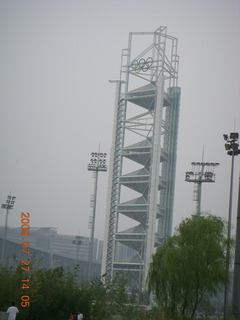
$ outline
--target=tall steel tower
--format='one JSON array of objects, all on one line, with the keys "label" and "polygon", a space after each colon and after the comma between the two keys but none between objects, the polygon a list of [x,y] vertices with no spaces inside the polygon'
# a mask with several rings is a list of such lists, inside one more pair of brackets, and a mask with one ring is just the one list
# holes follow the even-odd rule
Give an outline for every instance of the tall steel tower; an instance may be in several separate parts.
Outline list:
[{"label": "tall steel tower", "polygon": [[[131,281],[131,286],[140,289],[144,288],[150,262],[156,247],[161,246],[166,238],[171,235],[174,193],[175,175],[180,96],[180,88],[177,87],[179,58],[177,54],[177,39],[167,34],[167,28],[162,26],[153,32],[134,32],[129,34],[128,48],[122,51],[120,79],[116,81],[116,92],[112,147],[110,156],[108,192],[102,272],[106,274],[107,279],[111,279],[120,271],[128,273]],[[119,254],[119,250],[125,248],[126,254]]]}]

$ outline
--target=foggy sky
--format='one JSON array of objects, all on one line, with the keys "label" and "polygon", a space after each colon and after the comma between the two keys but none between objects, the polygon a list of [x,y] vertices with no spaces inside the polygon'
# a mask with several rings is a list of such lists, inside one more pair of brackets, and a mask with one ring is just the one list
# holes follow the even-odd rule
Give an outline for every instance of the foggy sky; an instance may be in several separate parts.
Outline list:
[{"label": "foggy sky", "polygon": [[[201,161],[204,147],[204,161],[221,163],[216,170],[216,183],[202,186],[202,210],[227,218],[228,209],[231,160],[224,148],[223,133],[240,132],[240,2],[236,0],[122,0],[0,0],[0,190],[0,202],[4,203],[9,193],[17,197],[15,205],[9,216],[9,227],[20,227],[20,211],[31,213],[31,227],[57,227],[60,233],[89,236],[88,219],[91,212],[90,197],[93,192],[92,174],[87,169],[91,152],[100,150],[109,154],[111,145],[115,87],[109,80],[119,79],[121,50],[128,47],[128,32],[154,31],[160,26],[167,26],[167,33],[178,39],[179,69],[179,85],[182,91],[180,113],[174,216],[174,228],[184,218],[192,215],[196,204],[193,200],[193,184],[185,182],[185,172],[191,170],[191,161]],[[99,179],[95,237],[103,238],[108,173],[99,173]],[[240,170],[240,159],[235,157],[233,212],[233,223],[236,219],[238,178]],[[5,224],[5,211],[0,209],[0,226]]]}]

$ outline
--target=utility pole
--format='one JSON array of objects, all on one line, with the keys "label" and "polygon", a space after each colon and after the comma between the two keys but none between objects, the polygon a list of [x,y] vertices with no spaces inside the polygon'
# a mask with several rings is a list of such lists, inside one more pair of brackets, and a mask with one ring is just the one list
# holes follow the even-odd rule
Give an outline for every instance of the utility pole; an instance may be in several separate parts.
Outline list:
[{"label": "utility pole", "polygon": [[238,201],[238,207],[237,218],[236,239],[235,256],[234,269],[233,288],[232,309],[232,315],[234,319],[235,320],[240,320],[240,178],[239,176],[239,180]]},{"label": "utility pole", "polygon": [[219,163],[199,162],[192,162],[192,170],[187,172],[186,173],[185,177],[185,181],[194,183],[194,196],[193,201],[197,201],[196,208],[196,215],[200,216],[201,214],[201,197],[202,183],[211,182],[215,182],[215,177],[214,168],[219,165]]},{"label": "utility pole", "polygon": [[76,265],[78,265],[78,261],[79,251],[79,247],[81,244],[81,237],[79,236],[75,236],[75,240],[72,241],[73,244],[77,245],[76,261]]},{"label": "utility pole", "polygon": [[9,210],[13,209],[16,197],[14,196],[8,195],[7,199],[5,204],[2,204],[1,208],[6,209],[6,217],[5,222],[4,235],[3,240],[2,253],[1,262],[3,265],[4,260],[5,246],[6,245],[7,229],[8,218]]},{"label": "utility pole", "polygon": [[92,264],[93,252],[94,240],[95,222],[96,210],[97,198],[98,176],[98,171],[105,172],[107,171],[106,158],[107,154],[106,153],[94,152],[91,153],[91,159],[88,168],[89,171],[93,171],[94,185],[94,193],[91,198],[92,215],[89,218],[89,228],[91,231],[89,246],[89,254],[88,275],[88,279],[90,280],[92,273]]},{"label": "utility pole", "polygon": [[[238,138],[239,140],[239,134],[234,132],[235,133],[230,133],[230,137],[226,134],[222,135],[225,141],[225,148],[227,152],[227,154],[231,156],[231,169],[230,186],[229,203],[228,224],[228,233],[227,237],[228,241],[226,257],[226,270],[228,274],[229,272],[230,260],[230,248],[229,243],[231,236],[231,230],[232,208],[233,187],[234,167],[234,156],[240,154],[240,150],[238,149],[239,145]],[[224,319],[226,320],[228,317],[229,312],[228,311],[228,287],[226,284],[225,288],[224,297]]]}]

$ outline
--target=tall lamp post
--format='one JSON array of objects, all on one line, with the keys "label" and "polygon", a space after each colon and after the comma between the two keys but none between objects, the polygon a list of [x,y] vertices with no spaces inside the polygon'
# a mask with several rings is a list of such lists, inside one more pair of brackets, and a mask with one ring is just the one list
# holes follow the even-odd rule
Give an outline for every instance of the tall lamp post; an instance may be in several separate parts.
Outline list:
[{"label": "tall lamp post", "polygon": [[4,258],[5,248],[7,232],[7,228],[8,218],[9,210],[13,209],[16,197],[14,196],[8,195],[7,198],[6,203],[1,205],[1,208],[6,209],[6,217],[5,222],[4,233],[2,249],[1,263],[3,264]]},{"label": "tall lamp post", "polygon": [[[234,163],[234,156],[240,154],[240,150],[238,149],[239,145],[238,138],[239,140],[239,134],[234,132],[235,133],[230,133],[230,137],[226,134],[223,135],[225,142],[225,148],[227,152],[227,154],[231,156],[232,158],[231,167],[230,188],[229,203],[228,224],[228,232],[227,236],[228,242],[230,241],[231,235],[231,231],[232,209],[232,205],[233,189],[233,185]],[[226,284],[225,288],[224,297],[224,319],[226,319],[228,314],[227,310],[228,300],[228,287]],[[226,258],[226,270],[228,274],[229,272],[230,258],[230,250],[229,243],[228,243],[227,247]]]},{"label": "tall lamp post", "polygon": [[89,228],[91,231],[90,241],[89,246],[89,255],[88,274],[88,279],[90,279],[92,274],[92,264],[93,252],[94,238],[95,222],[96,210],[97,194],[98,176],[98,172],[105,172],[107,171],[106,158],[107,154],[105,153],[96,152],[92,152],[91,155],[90,163],[88,165],[88,169],[89,171],[93,171],[94,185],[94,193],[92,197],[91,198],[92,216],[89,217]]},{"label": "tall lamp post", "polygon": [[79,247],[81,243],[81,237],[79,236],[75,236],[75,240],[72,241],[73,244],[77,245],[76,261],[76,265],[78,265],[78,261],[79,251]]},{"label": "tall lamp post", "polygon": [[239,176],[239,180],[238,201],[237,221],[236,234],[236,242],[235,253],[234,272],[233,285],[232,310],[232,315],[234,320],[240,320],[240,178]]},{"label": "tall lamp post", "polygon": [[214,168],[219,165],[219,163],[199,162],[192,162],[192,170],[187,172],[186,173],[185,177],[185,181],[189,182],[193,182],[195,184],[194,193],[194,201],[197,201],[196,210],[196,215],[199,216],[201,215],[201,195],[202,183],[211,182],[215,182],[215,177]]}]

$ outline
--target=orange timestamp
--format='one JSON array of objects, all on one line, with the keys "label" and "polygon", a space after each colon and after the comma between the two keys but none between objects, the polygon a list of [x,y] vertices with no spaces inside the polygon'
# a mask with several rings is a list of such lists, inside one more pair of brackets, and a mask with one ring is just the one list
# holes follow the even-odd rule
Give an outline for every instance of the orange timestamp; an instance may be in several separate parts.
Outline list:
[{"label": "orange timestamp", "polygon": [[[20,263],[22,270],[27,271],[25,272],[30,272],[31,268],[31,262],[29,258],[30,250],[30,244],[27,237],[30,235],[30,213],[25,213],[21,212],[21,240],[22,240],[20,245],[21,247],[21,258]],[[30,298],[29,293],[30,285],[30,281],[27,276],[27,279],[22,279],[21,282],[22,295],[21,298],[21,306],[24,307],[29,307],[30,305]]]}]

